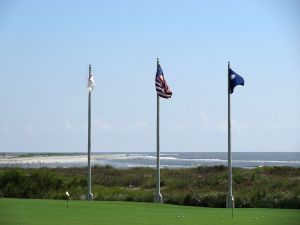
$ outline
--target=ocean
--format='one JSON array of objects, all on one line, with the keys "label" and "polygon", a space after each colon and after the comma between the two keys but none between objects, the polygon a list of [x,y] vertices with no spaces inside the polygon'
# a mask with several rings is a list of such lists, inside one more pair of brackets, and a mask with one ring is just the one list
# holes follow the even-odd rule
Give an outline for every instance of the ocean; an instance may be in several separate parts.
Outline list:
[{"label": "ocean", "polygon": [[[0,167],[3,168],[11,167],[32,168],[39,168],[43,167],[54,168],[61,167],[65,168],[74,167],[87,167],[87,154],[83,153],[0,153]],[[232,167],[251,168],[266,166],[281,166],[300,167],[300,152],[232,152]],[[160,155],[161,168],[185,168],[203,166],[227,165],[227,152],[165,152]],[[91,164],[100,166],[109,165],[118,168],[143,167],[155,167],[156,163],[156,153],[138,153],[129,152],[125,153],[92,153],[91,158]]]}]

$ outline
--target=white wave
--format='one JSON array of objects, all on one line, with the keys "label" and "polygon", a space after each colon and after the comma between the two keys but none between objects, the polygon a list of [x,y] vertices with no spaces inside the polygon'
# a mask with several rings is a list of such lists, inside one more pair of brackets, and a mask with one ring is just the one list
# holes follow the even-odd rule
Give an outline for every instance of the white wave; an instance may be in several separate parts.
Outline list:
[{"label": "white wave", "polygon": [[[278,163],[295,164],[299,164],[300,162],[300,161],[295,161],[277,160],[232,160],[232,162],[247,163]],[[190,161],[207,162],[227,162],[227,159],[205,159],[201,158],[193,159],[180,158],[166,157],[166,159],[182,161]],[[163,159],[163,157],[160,158]]]},{"label": "white wave", "polygon": [[300,163],[300,161],[294,161],[278,160],[233,160],[233,162],[237,162],[246,163],[246,162],[250,163],[248,162],[253,163],[281,163],[292,164],[296,164]]},{"label": "white wave", "polygon": [[165,156],[163,155],[170,156],[178,156],[180,154],[172,153],[160,153],[161,156]]},{"label": "white wave", "polygon": [[[193,158],[195,159],[181,158],[176,158],[170,157],[167,159],[171,160],[186,161],[190,161],[205,162],[224,162],[226,161],[227,163],[227,160],[217,159],[209,159],[195,158],[197,159]],[[164,157],[160,158],[163,159],[163,158]]]},{"label": "white wave", "polygon": [[101,153],[99,154],[92,154],[91,157],[92,158],[96,160],[107,159],[119,159],[126,158],[127,156],[127,154],[115,154],[103,153],[103,154]]},{"label": "white wave", "polygon": [[[108,154],[104,153],[106,154],[98,154],[91,156],[96,160],[100,160],[104,159],[113,160],[155,160],[156,158],[156,154],[139,153],[135,153],[117,154]],[[175,157],[171,157],[173,156],[180,155],[178,154],[160,154],[161,158],[160,156],[161,159],[170,160],[177,160],[179,159]]]},{"label": "white wave", "polygon": [[[160,157],[160,159],[165,160],[180,160],[178,158],[172,157]],[[155,158],[156,158],[156,157],[155,156]]]}]

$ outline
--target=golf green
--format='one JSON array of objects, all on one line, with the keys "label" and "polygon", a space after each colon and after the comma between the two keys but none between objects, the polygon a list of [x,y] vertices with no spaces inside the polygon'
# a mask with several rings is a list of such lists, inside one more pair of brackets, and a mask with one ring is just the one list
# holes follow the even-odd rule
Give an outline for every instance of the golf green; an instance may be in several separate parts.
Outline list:
[{"label": "golf green", "polygon": [[183,225],[212,225],[216,224],[229,225],[256,225],[260,224],[265,225],[275,225],[279,224],[300,225],[300,210],[278,209],[244,208],[234,209],[234,217],[232,218],[231,209],[209,208],[189,207],[172,205],[148,203],[118,202],[113,202],[95,201],[91,202],[83,201],[70,201],[67,209],[67,202],[62,200],[5,199],[0,199],[0,225],[68,225],[66,224],[74,225],[115,225],[119,224],[126,225],[141,225],[145,224],[158,225],[174,225],[178,224]]}]

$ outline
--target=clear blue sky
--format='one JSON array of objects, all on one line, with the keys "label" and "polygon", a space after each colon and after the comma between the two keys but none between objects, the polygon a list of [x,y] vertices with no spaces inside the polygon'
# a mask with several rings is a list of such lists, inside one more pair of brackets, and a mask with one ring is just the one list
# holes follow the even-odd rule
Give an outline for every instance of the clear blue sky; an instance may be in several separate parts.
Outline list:
[{"label": "clear blue sky", "polygon": [[300,2],[296,0],[210,1],[178,1],[174,0],[130,1],[28,1],[0,0],[0,100],[1,104],[0,131],[0,152],[87,152],[87,84],[88,67],[91,63],[96,83],[92,98],[92,152],[156,151],[156,94],[154,84],[157,57],[159,57],[167,81],[173,92],[173,97],[168,100],[161,99],[161,151],[223,151],[227,151],[227,61],[231,62],[232,68],[245,78],[245,87],[237,86],[232,97],[232,151],[300,151]]}]

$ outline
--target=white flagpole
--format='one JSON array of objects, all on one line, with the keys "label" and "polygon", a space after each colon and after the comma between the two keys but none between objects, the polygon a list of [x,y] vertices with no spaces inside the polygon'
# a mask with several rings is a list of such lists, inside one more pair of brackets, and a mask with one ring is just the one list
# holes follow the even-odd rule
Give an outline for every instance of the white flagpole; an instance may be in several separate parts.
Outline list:
[{"label": "white flagpole", "polygon": [[232,165],[231,160],[232,162],[231,151],[231,111],[230,92],[230,83],[231,79],[230,68],[230,62],[228,62],[228,191],[226,205],[227,208],[233,208],[234,206],[233,198],[232,183]]},{"label": "white flagpole", "polygon": [[[91,156],[90,157],[91,153],[91,92],[93,91],[89,91],[88,100],[88,192],[86,196],[86,200],[93,200],[93,195],[91,191],[91,166],[90,162]],[[91,76],[91,65],[89,65],[89,80]]]},{"label": "white flagpole", "polygon": [[[163,201],[162,196],[160,192],[160,147],[159,124],[159,106],[160,101],[158,93],[157,96],[157,157],[156,174],[156,195],[155,202],[158,203],[162,203]],[[157,65],[159,65],[159,60],[157,57]]]}]

